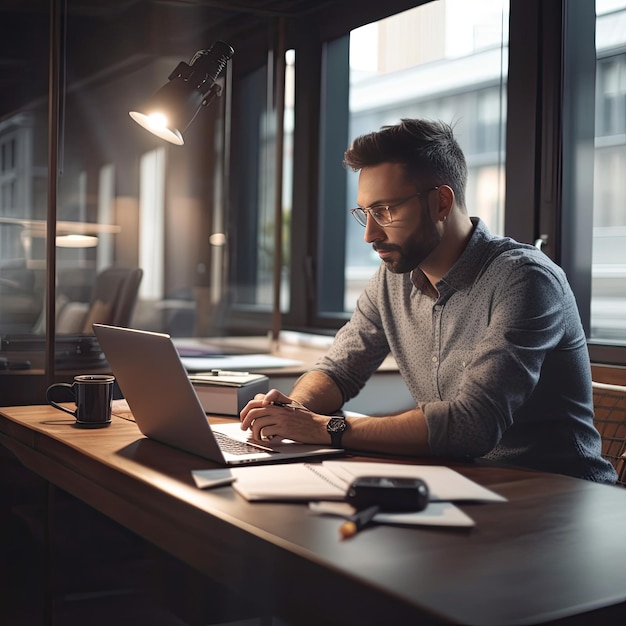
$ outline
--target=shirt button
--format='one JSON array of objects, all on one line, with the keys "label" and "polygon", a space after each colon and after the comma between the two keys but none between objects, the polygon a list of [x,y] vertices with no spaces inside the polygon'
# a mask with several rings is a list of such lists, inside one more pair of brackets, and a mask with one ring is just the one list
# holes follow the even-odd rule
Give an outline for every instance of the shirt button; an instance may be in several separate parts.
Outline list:
[{"label": "shirt button", "polygon": [[434,363],[436,363],[438,361],[438,357],[434,355],[431,357],[431,361]]}]

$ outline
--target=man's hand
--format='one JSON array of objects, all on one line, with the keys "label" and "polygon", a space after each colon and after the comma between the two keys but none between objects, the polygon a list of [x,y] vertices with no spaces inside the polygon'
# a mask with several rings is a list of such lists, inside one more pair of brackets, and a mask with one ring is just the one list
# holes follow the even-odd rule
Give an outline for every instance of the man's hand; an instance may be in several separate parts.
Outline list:
[{"label": "man's hand", "polygon": [[257,394],[242,410],[240,415],[242,431],[250,429],[253,439],[289,439],[303,443],[310,443],[327,445],[329,436],[326,430],[326,423],[330,417],[316,414],[297,401],[292,399],[273,388],[266,394]]},{"label": "man's hand", "polygon": [[[330,436],[326,429],[330,417],[341,405],[341,395],[331,379],[321,372],[314,371],[306,374],[297,382],[291,393],[294,398],[285,395],[273,388],[266,394],[259,394],[244,407],[240,415],[242,430],[250,429],[253,437],[257,439],[270,438],[289,439],[302,443],[309,443],[330,446]],[[343,436],[343,446],[349,449],[400,455],[423,456],[430,454],[428,442],[428,428],[425,416],[420,408],[416,407],[396,414],[376,417],[370,416],[346,417],[348,428]],[[318,413],[308,407],[313,407]]]}]

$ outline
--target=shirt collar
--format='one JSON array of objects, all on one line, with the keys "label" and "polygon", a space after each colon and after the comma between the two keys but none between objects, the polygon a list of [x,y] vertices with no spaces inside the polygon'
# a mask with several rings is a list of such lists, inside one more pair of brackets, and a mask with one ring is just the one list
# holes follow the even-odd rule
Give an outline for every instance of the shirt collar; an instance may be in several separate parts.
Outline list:
[{"label": "shirt collar", "polygon": [[[470,217],[473,227],[473,231],[469,241],[460,257],[437,284],[437,288],[440,293],[444,285],[457,291],[470,287],[475,281],[482,268],[484,256],[487,252],[484,244],[494,238],[483,221],[477,217]],[[411,280],[415,288],[429,294],[436,296],[430,283],[418,266],[411,273]]]}]

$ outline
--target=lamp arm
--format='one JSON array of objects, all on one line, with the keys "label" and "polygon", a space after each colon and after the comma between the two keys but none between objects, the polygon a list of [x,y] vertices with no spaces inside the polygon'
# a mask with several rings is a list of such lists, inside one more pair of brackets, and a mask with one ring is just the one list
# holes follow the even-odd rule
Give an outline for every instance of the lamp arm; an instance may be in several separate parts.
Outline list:
[{"label": "lamp arm", "polygon": [[217,41],[208,49],[196,52],[190,63],[191,72],[189,79],[196,73],[201,77],[196,86],[204,93],[203,87],[204,83],[208,82],[212,85],[216,82],[218,77],[225,68],[228,62],[233,55],[234,51],[231,46],[222,41]]}]

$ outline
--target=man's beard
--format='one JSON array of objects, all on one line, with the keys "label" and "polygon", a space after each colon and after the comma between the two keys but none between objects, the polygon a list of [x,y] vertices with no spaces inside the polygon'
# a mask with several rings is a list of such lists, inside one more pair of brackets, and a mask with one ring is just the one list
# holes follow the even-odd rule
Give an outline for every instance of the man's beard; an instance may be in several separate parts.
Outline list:
[{"label": "man's beard", "polygon": [[382,250],[396,253],[395,258],[391,259],[382,259],[389,271],[400,274],[410,272],[420,265],[433,251],[439,244],[441,240],[441,236],[430,219],[430,217],[427,217],[425,228],[426,232],[422,231],[418,239],[412,239],[403,246],[392,244],[387,244],[373,245],[374,250]]}]

